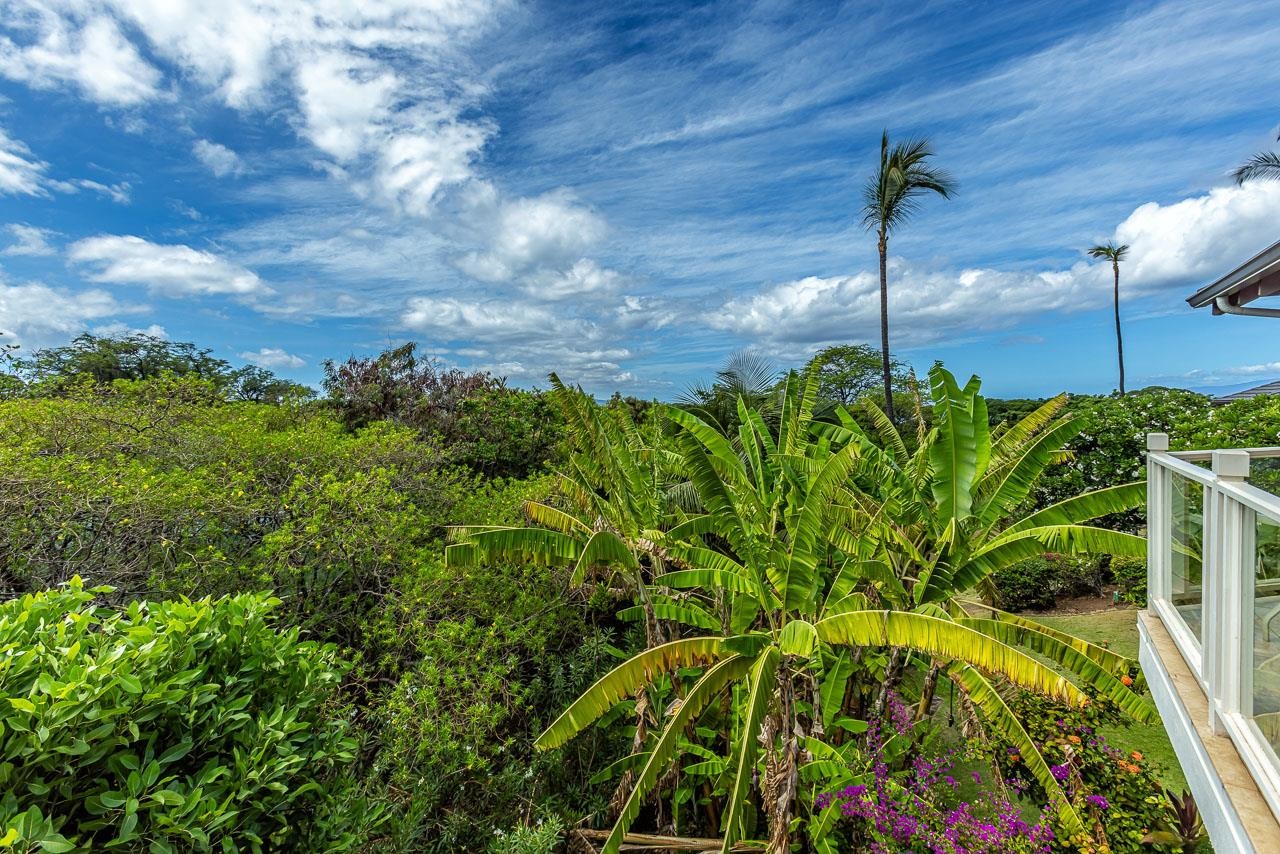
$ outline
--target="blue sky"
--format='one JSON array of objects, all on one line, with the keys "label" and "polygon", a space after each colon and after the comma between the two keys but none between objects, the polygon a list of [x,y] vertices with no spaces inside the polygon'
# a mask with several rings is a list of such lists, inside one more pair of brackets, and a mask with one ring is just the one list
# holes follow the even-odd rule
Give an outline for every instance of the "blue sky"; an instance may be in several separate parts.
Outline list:
[{"label": "blue sky", "polygon": [[1116,383],[1109,270],[1084,257],[1089,244],[1113,238],[1133,245],[1123,276],[1128,383],[1211,387],[1280,377],[1280,322],[1190,311],[1187,294],[1280,237],[1280,183],[1232,187],[1229,170],[1273,141],[1280,116],[1276,2],[1024,3],[1020,4],[524,3],[463,0],[264,2],[0,0],[0,329],[27,349],[63,343],[80,331],[151,330],[315,385],[324,359],[368,354],[410,338],[448,363],[488,369],[529,386],[552,370],[595,391],[670,397],[744,347],[795,365],[826,343],[878,342],[875,241],[860,227],[859,190],[876,157],[879,134],[927,134],[961,190],[953,201],[932,200],[890,243],[892,332],[897,354],[923,369],[938,358],[1004,396],[1106,391]]}]

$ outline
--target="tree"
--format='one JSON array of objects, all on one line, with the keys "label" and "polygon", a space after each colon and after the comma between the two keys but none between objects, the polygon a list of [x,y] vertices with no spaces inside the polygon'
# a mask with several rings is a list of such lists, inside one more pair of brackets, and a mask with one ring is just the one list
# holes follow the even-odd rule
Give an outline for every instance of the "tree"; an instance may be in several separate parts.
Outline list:
[{"label": "tree", "polygon": [[1124,367],[1119,298],[1120,262],[1126,258],[1129,245],[1117,245],[1113,242],[1092,246],[1087,252],[1092,258],[1110,260],[1113,269],[1114,281],[1114,305],[1119,371],[1119,392],[1122,397],[1125,393]]},{"label": "tree", "polygon": [[434,359],[421,359],[416,355],[417,344],[410,342],[370,358],[351,358],[341,363],[325,361],[322,385],[339,417],[349,429],[355,430],[381,420],[412,427],[426,435],[439,439],[457,461],[488,477],[526,477],[542,468],[555,455],[555,445],[561,437],[559,419],[542,394],[507,387],[504,379],[483,371],[447,369]]},{"label": "tree", "polygon": [[1241,185],[1250,180],[1280,180],[1280,152],[1270,151],[1263,151],[1254,155],[1232,173],[1237,185]]},{"label": "tree", "polygon": [[314,397],[316,392],[304,385],[280,378],[271,371],[256,365],[249,364],[230,372],[227,378],[231,395],[236,399],[248,402],[278,404],[288,401],[304,401]]},{"label": "tree", "polygon": [[67,380],[84,375],[90,376],[95,383],[104,384],[120,379],[131,380],[150,380],[165,373],[211,380],[221,386],[229,380],[231,367],[225,360],[214,357],[211,350],[186,342],[175,342],[143,333],[115,336],[98,336],[87,332],[78,336],[67,346],[36,351],[29,359],[17,360],[16,364],[22,373],[35,382]]},{"label": "tree", "polygon": [[863,196],[863,226],[876,233],[879,257],[881,326],[881,365],[886,414],[893,420],[892,371],[889,342],[887,256],[889,235],[908,220],[918,210],[922,195],[933,192],[948,200],[956,190],[956,184],[946,172],[931,166],[927,162],[934,153],[927,138],[912,138],[891,146],[886,129],[882,136],[878,167],[865,186]]},{"label": "tree", "polygon": [[[682,771],[729,787],[714,823],[723,829],[722,852],[752,833],[752,816],[763,816],[771,854],[789,851],[798,818],[814,849],[835,852],[833,817],[819,815],[812,793],[847,784],[853,743],[826,735],[850,724],[846,686],[862,653],[887,649],[925,656],[928,681],[945,672],[975,712],[1017,745],[1030,772],[1057,800],[1061,822],[1076,833],[1083,824],[1035,745],[997,690],[999,679],[1076,706],[1087,702],[1081,686],[1029,654],[1042,655],[1140,720],[1155,719],[1150,705],[1121,682],[1133,664],[1116,654],[1013,615],[971,617],[963,596],[991,573],[1041,551],[1143,553],[1143,539],[1081,525],[1081,521],[1141,502],[1141,484],[1079,496],[1019,520],[1014,512],[1077,425],[1054,417],[1065,401],[1059,397],[993,440],[976,378],[962,388],[938,366],[930,374],[936,430],[911,454],[884,413],[876,424],[885,447],[877,446],[844,409],[837,409],[838,425],[814,420],[818,374],[788,376],[775,429],[741,400],[735,443],[698,414],[674,407],[663,408],[674,434],[675,455],[696,492],[701,511],[662,532],[662,574],[650,578],[646,595],[662,618],[683,626],[685,636],[641,651],[606,674],[566,709],[537,739],[537,748],[556,749],[637,693],[685,680],[656,718],[661,724],[623,764],[639,771],[603,851],[614,852],[669,768],[688,754],[697,760]],[[635,561],[634,545],[601,536],[603,507],[589,528],[572,535],[559,533],[579,524],[547,513],[529,533],[479,531],[455,549],[469,561],[485,560],[485,550],[517,536],[534,547],[539,561],[624,570]],[[609,467],[615,448],[595,442],[596,465]],[[656,447],[646,456],[652,465],[669,454]],[[893,665],[877,683],[895,678]]]},{"label": "tree", "polygon": [[[872,347],[865,344],[829,346],[815,354],[809,363],[809,368],[816,368],[819,379],[818,394],[820,399],[849,407],[877,388],[882,378],[881,355]],[[903,385],[906,375],[905,367],[899,360],[891,359],[890,366],[894,385]]]}]

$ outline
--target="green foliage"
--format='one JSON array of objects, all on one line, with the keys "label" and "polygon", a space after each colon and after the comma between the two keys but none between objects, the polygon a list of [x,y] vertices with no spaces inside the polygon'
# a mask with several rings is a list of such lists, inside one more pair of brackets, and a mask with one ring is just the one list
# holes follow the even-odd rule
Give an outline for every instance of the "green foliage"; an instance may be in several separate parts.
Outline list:
[{"label": "green foliage", "polygon": [[[813,791],[797,781],[830,785],[847,778],[853,744],[825,736],[855,723],[848,682],[856,674],[886,692],[901,680],[900,660],[915,653],[929,663],[935,681],[942,668],[989,724],[1018,743],[1042,787],[1057,789],[1049,768],[997,689],[997,679],[1074,704],[1086,701],[1081,686],[1028,653],[1044,656],[1143,720],[1155,713],[1117,677],[1127,660],[1017,617],[983,620],[968,618],[962,597],[1000,570],[1045,551],[1142,553],[1143,540],[1079,524],[1141,501],[1140,483],[1084,494],[1019,519],[1014,514],[1075,429],[1072,420],[1053,420],[1061,401],[1053,401],[995,439],[976,378],[962,387],[939,366],[930,375],[935,426],[911,453],[891,422],[877,420],[878,447],[845,410],[836,410],[837,425],[813,419],[818,375],[788,376],[772,423],[739,397],[733,439],[721,432],[722,422],[671,406],[663,409],[669,432],[648,434],[575,392],[556,387],[572,432],[571,475],[563,478],[564,508],[531,502],[525,513],[539,527],[463,526],[448,559],[460,571],[522,557],[537,566],[571,566],[575,582],[613,573],[629,580],[645,619],[647,647],[596,681],[537,738],[539,748],[558,749],[628,702],[660,711],[652,722],[638,714],[634,744],[615,802],[622,804],[604,850],[617,852],[627,829],[666,779],[688,777],[671,796],[670,809],[694,825],[703,819],[696,808],[725,795],[722,850],[763,829],[775,850],[786,850],[793,831],[807,828],[808,842],[830,848],[829,825],[813,816]],[[872,660],[887,648],[890,662],[859,673],[852,654]],[[1063,800],[1060,819],[1075,830],[1081,826],[1078,812]],[[687,477],[690,500],[670,501],[679,476]],[[794,734],[814,760],[802,758]],[[756,798],[756,775],[767,782]],[[670,433],[676,453],[661,442]],[[684,637],[663,643],[674,629]]]},{"label": "green foliage", "polygon": [[[1073,596],[1100,595],[1103,583],[1103,574],[1096,559],[1091,557],[1080,557],[1048,553],[1004,568],[994,573],[991,578],[999,607],[1007,611],[1044,610],[1052,608],[1059,598]],[[1119,557],[1115,560],[1144,561],[1139,557]]]},{"label": "green foliage", "polygon": [[252,364],[233,370],[228,362],[213,356],[211,350],[185,342],[177,342],[141,333],[118,336],[99,336],[84,332],[66,346],[41,350],[24,359],[5,354],[14,371],[0,393],[0,397],[61,395],[84,379],[95,385],[108,386],[115,382],[157,380],[167,376],[203,380],[221,397],[264,403],[300,402],[313,396],[312,390],[305,386],[278,378],[270,371]]},{"label": "green foliage", "polygon": [[356,746],[332,701],[345,668],[333,647],[299,640],[298,629],[276,631],[268,620],[277,600],[250,594],[211,601],[134,602],[118,610],[94,606],[94,591],[85,590],[77,577],[62,590],[29,595],[0,604],[0,649],[6,650],[6,666],[0,673],[0,823],[13,843],[49,851],[316,850],[306,832],[309,816],[325,799],[323,784],[353,759]]},{"label": "green foliage", "polygon": [[561,436],[559,422],[542,395],[508,388],[503,380],[484,372],[467,373],[456,369],[445,369],[432,359],[419,359],[412,341],[371,358],[350,358],[342,363],[325,361],[323,386],[335,411],[348,429],[357,429],[379,422],[388,422],[416,429],[450,451],[451,458],[488,477],[525,477],[540,471],[555,457],[555,447]]},{"label": "green foliage", "polygon": [[564,824],[558,817],[552,817],[531,826],[521,825],[508,832],[501,832],[489,843],[488,854],[555,854],[559,850],[560,836],[564,830]]},{"label": "green foliage", "polygon": [[38,590],[79,574],[129,593],[155,591],[199,595],[270,589],[277,592],[292,620],[312,626],[327,638],[351,641],[394,577],[439,535],[454,503],[474,491],[472,479],[444,465],[443,455],[412,430],[381,423],[352,434],[327,415],[303,408],[218,403],[205,380],[163,379],[101,387],[87,386],[65,398],[0,402],[0,566],[6,586],[15,591]]},{"label": "green foliage", "polygon": [[614,660],[605,634],[585,622],[583,609],[566,592],[566,578],[539,567],[502,566],[484,570],[447,571],[440,562],[429,562],[397,579],[391,605],[370,629],[367,675],[394,681],[372,709],[380,751],[373,764],[373,773],[395,793],[397,816],[385,833],[392,850],[449,852],[464,849],[494,832],[496,824],[537,804],[542,810],[561,810],[573,814],[591,807],[591,758],[616,752],[607,732],[551,754],[532,754],[531,737],[548,722],[548,716],[569,700]]},{"label": "green foliage", "polygon": [[1113,579],[1118,588],[1119,595],[1125,601],[1140,607],[1145,607],[1147,600],[1147,564],[1144,559],[1130,556],[1115,556],[1110,560],[1109,568]]},{"label": "green foliage", "polygon": [[[821,350],[812,357],[805,370],[816,369],[819,378],[818,395],[821,400],[849,407],[866,396],[882,392],[882,359],[879,350],[864,344],[830,346]],[[897,359],[891,359],[892,382],[896,391],[907,391],[908,367]]]},{"label": "green foliage", "polygon": [[67,346],[36,351],[30,358],[18,360],[20,371],[36,383],[73,379],[84,374],[99,384],[108,384],[118,379],[141,380],[157,378],[167,373],[179,376],[192,376],[208,380],[216,380],[230,373],[230,366],[226,361],[212,356],[212,351],[187,342],[172,342],[166,339],[141,333],[113,337],[82,333]]},{"label": "green foliage", "polygon": [[[1078,810],[1089,819],[1087,831],[1060,829],[1054,850],[1068,852],[1108,850],[1117,854],[1143,854],[1152,850],[1143,840],[1151,830],[1170,827],[1175,818],[1159,780],[1159,768],[1139,752],[1119,749],[1098,732],[1101,727],[1126,721],[1114,707],[1104,701],[1073,710],[1029,694],[1019,694],[1011,704],[1047,759],[1062,776]],[[1031,794],[1033,801],[1044,795],[1037,782],[1026,773],[1022,756],[1013,747],[992,752],[1006,780]]]}]

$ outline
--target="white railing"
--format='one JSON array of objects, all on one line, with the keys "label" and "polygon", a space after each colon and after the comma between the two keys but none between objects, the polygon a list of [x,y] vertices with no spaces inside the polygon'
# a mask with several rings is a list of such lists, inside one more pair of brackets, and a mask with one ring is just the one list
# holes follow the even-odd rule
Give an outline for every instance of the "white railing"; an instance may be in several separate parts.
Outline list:
[{"label": "white railing", "polygon": [[1249,483],[1251,460],[1280,457],[1280,448],[1170,452],[1167,434],[1148,434],[1148,609],[1161,620],[1208,699],[1210,732],[1229,737],[1276,815],[1280,819],[1280,610],[1280,497]]}]

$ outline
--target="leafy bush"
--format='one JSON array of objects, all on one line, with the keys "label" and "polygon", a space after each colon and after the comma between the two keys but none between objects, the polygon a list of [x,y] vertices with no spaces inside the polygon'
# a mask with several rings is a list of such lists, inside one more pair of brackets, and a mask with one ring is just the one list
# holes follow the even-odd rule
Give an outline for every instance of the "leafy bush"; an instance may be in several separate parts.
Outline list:
[{"label": "leafy bush", "polygon": [[333,706],[334,692],[345,670],[333,647],[299,640],[297,629],[276,631],[267,620],[277,600],[251,594],[210,601],[133,602],[119,611],[94,606],[94,594],[76,578],[62,590],[37,593],[0,604],[0,646],[7,665],[1,672],[0,823],[12,842],[53,852],[110,849],[132,851],[316,849],[306,833],[307,818],[325,798],[321,785],[352,758],[356,745]]},{"label": "leafy bush", "polygon": [[605,633],[586,622],[584,608],[567,590],[566,575],[535,566],[504,566],[458,572],[432,560],[399,578],[390,605],[371,630],[366,674],[393,683],[370,707],[379,751],[373,761],[373,776],[385,782],[398,813],[381,844],[385,850],[444,852],[463,850],[511,824],[514,815],[561,811],[575,818],[602,805],[607,794],[585,785],[600,757],[621,753],[626,740],[604,731],[552,753],[534,753],[530,742],[557,712],[617,661]]},{"label": "leafy bush", "polygon": [[1110,571],[1121,598],[1125,601],[1144,608],[1147,602],[1147,565],[1145,559],[1131,556],[1113,556],[1110,562]]},{"label": "leafy bush", "polygon": [[485,372],[466,373],[457,369],[445,369],[432,359],[420,359],[416,354],[417,345],[411,342],[369,358],[351,358],[342,363],[325,361],[323,386],[339,419],[352,430],[382,421],[414,428],[449,449],[451,459],[489,477],[526,477],[539,471],[552,459],[561,434],[561,421],[541,395],[506,387],[505,380]]},{"label": "leafy bush", "polygon": [[64,399],[0,401],[0,585],[15,594],[56,586],[76,573],[96,584],[111,584],[121,598],[146,592],[198,596],[271,589],[284,600],[292,619],[321,633],[321,638],[356,645],[360,629],[390,588],[391,580],[441,535],[454,503],[476,491],[474,478],[445,463],[444,453],[411,429],[380,422],[351,434],[328,413],[256,404],[217,404],[203,380],[165,380],[92,387]]},{"label": "leafy bush", "polygon": [[997,604],[1004,610],[1015,611],[1051,609],[1060,597],[1091,595],[1099,595],[1102,589],[1103,575],[1096,560],[1092,558],[1047,553],[1040,557],[1031,559],[1000,570],[993,574],[992,580],[995,587]]},{"label": "leafy bush", "polygon": [[564,824],[558,817],[552,817],[533,826],[519,826],[508,832],[499,832],[488,848],[489,854],[552,854],[559,850],[560,836],[564,829]]}]

